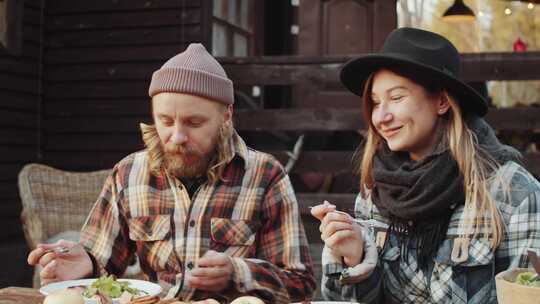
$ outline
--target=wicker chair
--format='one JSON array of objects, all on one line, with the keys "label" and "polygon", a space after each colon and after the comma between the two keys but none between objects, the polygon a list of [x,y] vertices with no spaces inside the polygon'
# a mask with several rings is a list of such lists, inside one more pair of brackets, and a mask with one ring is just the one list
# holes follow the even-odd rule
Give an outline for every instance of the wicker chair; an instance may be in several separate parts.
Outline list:
[{"label": "wicker chair", "polygon": [[[90,172],[70,172],[59,170],[42,164],[28,164],[21,171],[19,175],[19,189],[23,207],[21,217],[25,237],[30,249],[34,249],[38,243],[47,243],[63,237],[78,239],[78,232],[81,228],[91,208],[98,197],[106,178],[111,170],[105,170]],[[39,276],[35,271],[33,282],[35,287],[39,286]]]}]

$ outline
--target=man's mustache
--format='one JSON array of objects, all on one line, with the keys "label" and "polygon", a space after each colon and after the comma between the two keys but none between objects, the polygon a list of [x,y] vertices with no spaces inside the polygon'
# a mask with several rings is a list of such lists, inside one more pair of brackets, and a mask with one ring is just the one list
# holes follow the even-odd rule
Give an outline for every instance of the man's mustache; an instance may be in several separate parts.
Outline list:
[{"label": "man's mustache", "polygon": [[169,145],[165,146],[165,152],[169,154],[181,154],[185,155],[194,154],[198,154],[196,150],[192,148],[183,146],[174,145]]}]

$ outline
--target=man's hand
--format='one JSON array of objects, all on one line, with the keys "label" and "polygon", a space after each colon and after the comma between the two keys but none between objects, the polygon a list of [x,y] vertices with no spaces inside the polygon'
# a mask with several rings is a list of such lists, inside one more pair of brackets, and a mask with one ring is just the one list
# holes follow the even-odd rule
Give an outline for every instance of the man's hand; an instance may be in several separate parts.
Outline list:
[{"label": "man's hand", "polygon": [[206,291],[215,292],[221,291],[227,288],[231,282],[233,271],[234,271],[232,263],[229,256],[225,254],[211,250],[208,250],[198,262],[198,264],[188,275],[187,279],[190,285],[194,288]]},{"label": "man's hand", "polygon": [[[92,262],[88,254],[80,244],[65,240],[60,240],[53,244],[39,244],[36,249],[30,252],[28,256],[28,264],[34,266],[39,266],[43,267],[40,273],[41,284],[43,285],[59,281],[84,278],[90,276],[93,270]],[[62,248],[66,249],[67,252],[63,252]]]}]

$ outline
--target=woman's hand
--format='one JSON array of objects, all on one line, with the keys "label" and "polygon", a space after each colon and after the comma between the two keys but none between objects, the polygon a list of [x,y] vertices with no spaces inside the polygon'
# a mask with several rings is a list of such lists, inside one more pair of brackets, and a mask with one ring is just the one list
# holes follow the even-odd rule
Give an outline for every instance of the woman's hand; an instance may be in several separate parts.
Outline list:
[{"label": "woman's hand", "polygon": [[328,212],[334,211],[336,210],[336,206],[332,204],[325,200],[323,204],[321,204],[317,205],[313,207],[312,206],[310,211],[312,215],[313,216],[319,220],[322,221],[322,220]]},{"label": "woman's hand", "polygon": [[330,248],[333,254],[343,257],[345,264],[350,267],[356,266],[358,264],[362,261],[364,246],[364,241],[362,233],[363,228],[354,222],[352,217],[344,212],[336,211],[327,212],[322,221],[320,226],[321,238],[324,242],[326,246]]},{"label": "woman's hand", "polygon": [[317,219],[321,220],[321,224],[319,228],[321,232],[321,238],[334,255],[343,257],[345,263],[350,267],[359,264],[363,257],[364,241],[362,235],[362,229],[359,225],[355,224],[351,216],[346,213],[336,210],[336,206],[324,200],[324,203],[313,207],[310,213]]},{"label": "woman's hand", "polygon": [[93,271],[92,267],[92,262],[88,254],[80,244],[73,242],[64,240],[60,240],[53,244],[39,244],[36,249],[30,252],[28,258],[28,264],[35,266],[41,266],[40,277],[42,285],[48,284],[54,282],[74,279],[78,279],[90,276]]}]

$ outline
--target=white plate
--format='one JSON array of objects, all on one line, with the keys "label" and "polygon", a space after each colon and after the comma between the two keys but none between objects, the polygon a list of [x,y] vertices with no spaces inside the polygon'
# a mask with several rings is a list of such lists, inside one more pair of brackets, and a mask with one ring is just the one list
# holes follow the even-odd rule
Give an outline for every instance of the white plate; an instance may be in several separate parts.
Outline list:
[{"label": "white plate", "polygon": [[[53,292],[69,288],[75,286],[87,286],[92,284],[96,279],[81,279],[79,280],[71,280],[52,283],[41,287],[39,291],[44,295],[47,295]],[[126,281],[130,283],[130,287],[139,289],[144,292],[148,295],[157,295],[163,290],[160,286],[154,283],[146,281],[141,280],[127,279],[118,279],[118,281]],[[85,298],[85,304],[96,304],[99,302],[95,299]],[[117,299],[113,299],[113,303],[117,303]]]},{"label": "white plate", "polygon": [[[311,301],[306,303],[315,304],[359,304],[358,302],[354,302],[336,301]],[[291,303],[294,304],[302,304],[302,302],[298,302],[296,303]]]}]

